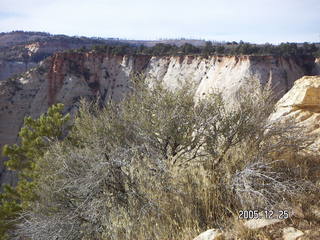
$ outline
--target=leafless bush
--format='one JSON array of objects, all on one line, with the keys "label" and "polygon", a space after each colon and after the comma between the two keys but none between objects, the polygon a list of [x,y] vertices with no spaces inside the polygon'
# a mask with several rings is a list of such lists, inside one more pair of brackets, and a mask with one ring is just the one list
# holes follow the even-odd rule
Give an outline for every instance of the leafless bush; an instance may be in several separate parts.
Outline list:
[{"label": "leafless bush", "polygon": [[[24,236],[34,239],[80,239],[84,238],[99,239],[103,236],[117,239],[125,233],[130,235],[130,229],[134,229],[136,224],[140,223],[140,219],[145,217],[152,212],[159,212],[157,203],[144,189],[151,189],[155,192],[165,190],[165,184],[166,168],[155,152],[150,152],[146,146],[134,146],[125,149],[117,148],[110,152],[105,150],[103,145],[98,142],[93,145],[82,149],[77,149],[69,145],[62,146],[58,144],[54,146],[46,157],[45,168],[48,172],[40,179],[39,190],[40,201],[36,208],[22,216],[25,221],[20,230]],[[127,221],[126,229],[122,229],[122,224]]]},{"label": "leafless bush", "polygon": [[250,164],[236,174],[232,180],[232,188],[240,201],[242,206],[248,209],[271,209],[282,202],[295,196],[299,193],[305,190],[305,185],[301,182],[288,177],[285,171],[281,172],[277,171],[273,166],[274,162],[267,163],[260,161],[255,161],[254,163]]},{"label": "leafless bush", "polygon": [[19,225],[17,230],[15,234],[16,235],[15,239],[23,239],[26,237],[29,239],[64,239],[69,240],[74,239],[81,239],[83,235],[81,232],[80,222],[78,222],[74,219],[69,219],[68,216],[58,214],[50,215],[46,215],[40,212],[30,211],[21,215],[22,224]]}]

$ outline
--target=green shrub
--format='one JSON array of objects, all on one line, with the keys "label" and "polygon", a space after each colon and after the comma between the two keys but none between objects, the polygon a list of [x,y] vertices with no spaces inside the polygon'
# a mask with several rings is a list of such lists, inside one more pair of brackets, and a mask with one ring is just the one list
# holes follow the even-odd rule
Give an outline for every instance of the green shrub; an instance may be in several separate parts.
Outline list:
[{"label": "green shrub", "polygon": [[61,139],[64,130],[64,124],[69,120],[69,115],[63,116],[61,112],[63,108],[63,104],[59,104],[49,107],[47,114],[42,115],[37,119],[35,120],[30,117],[26,117],[24,120],[24,124],[19,133],[20,144],[6,145],[3,148],[3,155],[9,158],[9,159],[5,164],[8,169],[18,173],[18,182],[16,186],[5,185],[3,191],[0,195],[0,239],[6,239],[11,231],[12,232],[19,220],[17,219],[22,210],[29,209],[30,205],[39,197],[35,194],[35,189],[38,183],[37,180],[39,175],[38,168],[38,163],[46,151],[50,143],[58,139]]}]

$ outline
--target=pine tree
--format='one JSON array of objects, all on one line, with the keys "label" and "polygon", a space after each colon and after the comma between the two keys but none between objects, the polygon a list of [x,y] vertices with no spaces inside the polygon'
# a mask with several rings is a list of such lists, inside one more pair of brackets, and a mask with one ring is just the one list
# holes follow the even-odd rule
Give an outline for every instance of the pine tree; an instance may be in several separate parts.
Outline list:
[{"label": "pine tree", "polygon": [[66,128],[66,123],[70,118],[69,114],[65,115],[62,114],[63,104],[57,104],[50,107],[47,112],[35,120],[30,117],[26,117],[24,120],[24,124],[19,133],[20,144],[6,145],[3,148],[3,155],[9,159],[5,164],[8,169],[12,171],[16,171],[18,176],[18,182],[16,186],[3,185],[3,191],[0,195],[0,240],[7,239],[10,231],[14,230],[15,225],[20,212],[24,209],[27,209],[32,201],[33,202],[37,197],[35,191],[37,184],[37,164],[47,150],[51,142],[61,139]]}]

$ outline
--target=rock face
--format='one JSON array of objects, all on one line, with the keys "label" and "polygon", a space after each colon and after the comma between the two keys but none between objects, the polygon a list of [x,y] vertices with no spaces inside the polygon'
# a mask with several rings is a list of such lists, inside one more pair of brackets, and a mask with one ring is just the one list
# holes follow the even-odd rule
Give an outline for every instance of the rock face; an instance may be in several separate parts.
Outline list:
[{"label": "rock face", "polygon": [[250,78],[255,78],[259,80],[261,84],[271,83],[274,88],[276,93],[281,96],[291,88],[294,81],[308,72],[310,67],[314,64],[314,59],[299,59],[278,57],[266,56],[236,56],[212,57],[206,58],[200,57],[187,56],[183,57],[166,57],[168,58],[155,57],[151,58],[147,73],[149,77],[160,79],[168,86],[174,86],[178,85],[180,81],[190,80],[196,83],[197,87],[197,96],[206,92],[211,88],[216,88],[221,90],[225,90],[226,93],[231,94],[235,91]]},{"label": "rock face", "polygon": [[142,45],[151,47],[159,43],[168,44],[173,44],[180,46],[186,43],[192,44],[195,46],[201,46],[205,45],[205,40],[159,40],[155,41],[141,40],[122,40],[114,38],[103,39],[101,38],[73,37],[62,35],[52,35],[48,33],[38,32],[31,32],[15,31],[8,33],[0,33],[0,81],[14,76],[14,75],[23,73],[36,65],[42,60],[49,56],[51,56],[56,53],[71,49],[88,48],[88,49],[95,45],[101,45],[105,44],[116,45],[122,44],[137,45]]},{"label": "rock face", "polygon": [[19,74],[24,72],[31,68],[36,66],[38,64],[34,62],[32,62],[25,64],[24,62],[16,61],[10,61],[0,60],[0,81],[8,78],[13,76],[15,74]]},{"label": "rock face", "polygon": [[4,80],[18,74],[20,74],[36,66],[39,62],[47,57],[52,55],[60,51],[68,50],[73,49],[77,49],[83,47],[92,47],[94,44],[98,44],[94,41],[90,42],[90,40],[82,41],[78,39],[78,41],[71,41],[71,39],[64,40],[58,40],[50,39],[47,41],[38,41],[28,44],[23,44],[12,47],[1,47],[0,43],[0,81]]},{"label": "rock face", "polygon": [[[191,56],[169,57],[133,56],[111,56],[93,51],[84,53],[58,53],[42,62],[38,68],[33,69],[14,79],[0,81],[0,148],[5,144],[11,144],[16,142],[19,129],[22,125],[24,116],[29,115],[36,118],[52,104],[58,102],[64,103],[66,111],[71,111],[76,108],[77,103],[82,96],[90,99],[99,97],[101,101],[118,100],[129,90],[131,74],[138,72],[143,73],[149,79],[153,81],[160,81],[169,87],[174,87],[179,85],[181,81],[189,80],[195,83],[196,95],[200,96],[213,88],[221,89],[225,96],[232,96],[238,88],[247,83],[247,79],[256,78],[263,84],[270,82],[274,87],[277,94],[281,96],[292,87],[294,81],[309,72],[314,65],[314,58],[301,59],[266,56],[213,56],[208,58]],[[4,181],[3,168],[0,163],[0,182]],[[38,51],[38,45],[29,46],[29,51]],[[319,93],[315,90],[311,90],[310,94]]]},{"label": "rock face", "polygon": [[204,232],[203,232],[195,238],[192,240],[217,240],[221,239],[220,240],[224,239],[223,233],[219,230],[214,229],[210,229],[208,230]]},{"label": "rock face", "polygon": [[286,240],[295,240],[304,235],[304,233],[303,232],[292,227],[288,227],[284,229],[283,230],[283,239]]},{"label": "rock face", "polygon": [[269,226],[278,223],[282,221],[281,219],[253,219],[246,221],[244,224],[244,226],[251,230],[263,228],[267,226]]},{"label": "rock face", "polygon": [[[305,76],[295,82],[293,88],[281,98],[277,104],[276,108],[276,112],[270,116],[271,121],[276,121],[280,120],[283,121],[292,120],[292,119],[305,129],[306,129],[308,134],[320,136],[320,76]],[[312,147],[315,151],[320,151],[320,137],[318,137]]]}]

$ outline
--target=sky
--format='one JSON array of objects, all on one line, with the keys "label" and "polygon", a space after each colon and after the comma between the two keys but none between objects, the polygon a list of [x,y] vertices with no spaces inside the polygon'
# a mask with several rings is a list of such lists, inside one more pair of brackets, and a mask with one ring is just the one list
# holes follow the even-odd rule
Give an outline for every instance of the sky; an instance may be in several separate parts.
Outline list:
[{"label": "sky", "polygon": [[7,32],[16,30],[48,32],[54,34],[65,34],[71,36],[80,36],[109,38],[109,37],[129,39],[144,40],[187,38],[221,41],[242,41],[255,43],[306,42],[320,42],[320,0],[19,0],[18,0],[0,0],[0,32]]}]

